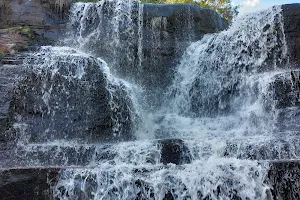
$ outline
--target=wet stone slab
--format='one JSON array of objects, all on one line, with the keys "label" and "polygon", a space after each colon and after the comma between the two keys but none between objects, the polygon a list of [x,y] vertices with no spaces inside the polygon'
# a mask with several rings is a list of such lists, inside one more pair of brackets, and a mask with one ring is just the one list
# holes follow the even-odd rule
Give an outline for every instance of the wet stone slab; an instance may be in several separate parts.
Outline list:
[{"label": "wet stone slab", "polygon": [[29,168],[27,169],[0,169],[0,199],[5,200],[48,200],[52,199],[52,194],[51,187],[56,184],[57,179],[60,169]]}]

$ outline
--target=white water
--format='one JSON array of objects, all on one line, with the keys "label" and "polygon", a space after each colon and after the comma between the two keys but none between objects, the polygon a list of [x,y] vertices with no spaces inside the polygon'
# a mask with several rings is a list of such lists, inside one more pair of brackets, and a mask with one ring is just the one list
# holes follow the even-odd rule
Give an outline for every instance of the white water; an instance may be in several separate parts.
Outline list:
[{"label": "white water", "polygon": [[[39,144],[26,142],[26,154],[33,159],[31,165],[44,166],[66,166],[71,167],[63,171],[54,191],[54,198],[61,199],[163,199],[168,192],[176,199],[231,199],[237,196],[243,199],[267,199],[269,187],[265,182],[269,167],[267,163],[271,160],[298,159],[300,155],[298,151],[300,140],[293,136],[287,137],[274,134],[277,112],[270,86],[278,75],[286,71],[282,66],[286,63],[286,48],[280,7],[275,7],[262,12],[251,14],[236,20],[229,29],[217,34],[207,35],[201,40],[190,45],[183,56],[176,72],[174,81],[165,97],[165,105],[157,113],[147,113],[138,105],[146,103],[135,86],[109,73],[109,66],[115,67],[118,61],[112,59],[103,65],[104,61],[98,59],[110,85],[123,85],[130,94],[135,109],[131,112],[136,112],[141,121],[135,135],[137,139],[133,141],[110,144],[89,144],[76,141],[56,140]],[[103,6],[108,0],[97,4],[85,3],[78,3],[73,6],[70,25],[78,26],[76,34],[71,34],[68,40],[76,40],[74,47],[86,53],[64,47],[49,48],[60,56],[68,56],[72,50],[72,56],[78,57],[101,56],[93,51],[99,40],[106,40],[108,35],[114,39],[110,41],[113,58],[119,55],[118,48],[124,49],[120,40],[120,24],[129,24],[125,34],[132,35],[134,25],[131,14],[136,2],[120,0],[113,4],[112,19],[108,32],[102,30]],[[163,147],[158,139],[180,138],[187,149],[191,161],[184,161],[181,165],[163,164],[161,151]],[[75,74],[71,74],[72,78],[82,78],[84,71],[79,64]],[[138,42],[141,47],[143,37],[142,30],[138,28]],[[139,47],[137,56],[139,61],[137,67],[141,65],[142,48]],[[94,30],[86,30],[86,23],[95,23]],[[55,62],[52,56],[40,53],[43,59],[47,58],[51,62]],[[125,49],[128,54],[128,60],[135,56],[131,55],[130,44]],[[141,20],[143,9],[139,6],[138,11],[139,25]],[[51,66],[46,59],[43,68]],[[112,109],[116,106],[112,100],[110,105]],[[113,93],[113,87],[108,86],[108,90]],[[38,158],[41,151],[44,158]],[[116,125],[116,134],[120,133]],[[44,100],[48,103],[46,94]],[[90,9],[97,9],[92,13]],[[51,69],[54,74],[56,69]]]},{"label": "white water", "polygon": [[[129,75],[126,70],[135,68],[137,62],[141,65],[142,54],[141,50],[142,48],[143,4],[138,4],[138,0],[105,0],[98,3],[78,3],[72,7],[68,33],[69,35],[65,41],[65,43],[90,54],[104,58],[109,62],[112,69],[115,73],[125,69],[124,64],[126,67],[125,74]],[[134,47],[136,42],[138,45],[138,56],[135,56]]]}]

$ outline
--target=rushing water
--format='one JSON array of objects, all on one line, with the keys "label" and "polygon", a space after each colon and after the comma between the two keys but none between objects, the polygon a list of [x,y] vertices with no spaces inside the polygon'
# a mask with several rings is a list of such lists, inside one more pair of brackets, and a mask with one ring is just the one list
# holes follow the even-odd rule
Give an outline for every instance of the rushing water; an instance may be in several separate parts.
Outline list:
[{"label": "rushing water", "polygon": [[[143,23],[143,6],[132,0],[107,0],[96,3],[75,3],[71,11],[69,32],[64,42],[71,47],[44,47],[41,51],[28,58],[25,64],[33,66],[36,74],[42,74],[41,84],[34,94],[40,95],[40,103],[33,109],[35,113],[41,112],[47,124],[43,130],[35,127],[41,121],[36,121],[31,128],[26,125],[28,118],[20,113],[19,122],[14,125],[21,135],[18,151],[30,160],[29,164],[35,166],[69,166],[61,173],[53,194],[56,199],[217,199],[270,199],[269,192],[270,188],[265,181],[267,176],[270,160],[294,159],[299,158],[300,140],[293,135],[295,130],[279,135],[281,129],[278,120],[279,112],[273,84],[285,74],[291,73],[285,68],[288,63],[281,11],[281,7],[275,7],[236,19],[229,29],[219,33],[207,35],[187,48],[176,70],[173,82],[164,96],[162,107],[155,112],[150,112],[144,108],[147,103],[140,88],[128,81],[132,77],[120,72],[121,65],[127,64],[128,69],[135,67],[141,68],[143,57]],[[109,143],[96,143],[94,137],[86,135],[75,135],[91,128],[88,121],[97,111],[97,103],[88,101],[96,86],[90,82],[98,82],[97,78],[102,80],[103,88],[108,91],[107,98],[109,117],[112,121],[112,132],[107,135],[116,141]],[[74,107],[79,104],[73,103],[68,96],[74,97],[74,89],[76,94],[81,93],[85,101],[79,110],[87,120],[77,126],[75,122],[63,124],[66,128],[56,131],[62,124],[55,124],[54,120],[78,119],[79,115]],[[173,157],[179,156],[177,161],[168,164],[166,150],[174,153]],[[134,136],[125,143],[122,139],[128,128]],[[164,19],[155,19],[150,26],[165,25]],[[67,102],[62,116],[59,105],[50,102]],[[88,73],[101,75],[89,77]],[[67,96],[59,96],[59,92],[63,92]],[[37,132],[34,138],[30,138],[33,132]],[[137,50],[131,47],[138,43]],[[54,79],[58,73],[62,78]],[[293,115],[293,109],[289,109],[289,114]],[[115,76],[125,77],[126,81]],[[61,90],[55,92],[55,87]],[[90,68],[91,64],[97,67]]]}]

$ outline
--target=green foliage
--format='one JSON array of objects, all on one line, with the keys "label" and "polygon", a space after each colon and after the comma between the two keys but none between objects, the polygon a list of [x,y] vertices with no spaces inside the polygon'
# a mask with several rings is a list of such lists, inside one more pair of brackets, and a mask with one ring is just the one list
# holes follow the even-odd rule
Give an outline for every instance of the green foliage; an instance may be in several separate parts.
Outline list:
[{"label": "green foliage", "polygon": [[13,48],[14,51],[17,52],[23,52],[28,51],[28,46],[24,45],[23,45],[17,44],[19,45],[15,45]]},{"label": "green foliage", "polygon": [[198,0],[200,1],[192,0],[141,0],[142,3],[156,3],[167,4],[182,3],[191,4],[199,6],[203,8],[207,8],[212,9],[218,12],[221,16],[225,18],[226,20],[231,21],[233,17],[234,16],[238,14],[238,6],[234,6],[231,4],[231,0]]},{"label": "green foliage", "polygon": [[98,0],[76,0],[76,2],[80,2],[91,3],[96,3],[100,1]]},{"label": "green foliage", "polygon": [[0,51],[0,61],[2,61],[2,60],[5,56],[5,54],[4,53]]},{"label": "green foliage", "polygon": [[7,32],[18,33],[27,37],[30,39],[35,39],[36,34],[30,27],[26,26],[24,27],[12,27],[4,29],[4,32]]}]

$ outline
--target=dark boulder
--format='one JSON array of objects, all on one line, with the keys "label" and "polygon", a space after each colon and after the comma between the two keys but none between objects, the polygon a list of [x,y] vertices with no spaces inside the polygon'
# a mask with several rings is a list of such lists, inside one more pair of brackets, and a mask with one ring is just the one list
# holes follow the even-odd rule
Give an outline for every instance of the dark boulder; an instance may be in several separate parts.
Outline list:
[{"label": "dark boulder", "polygon": [[29,59],[27,64],[30,68],[28,74],[18,85],[13,94],[12,100],[10,104],[10,122],[15,124],[15,129],[20,137],[27,135],[28,142],[42,142],[60,139],[75,139],[87,141],[92,141],[123,140],[132,139],[133,120],[134,116],[131,100],[128,93],[128,90],[122,82],[112,78],[109,78],[110,74],[105,72],[107,67],[104,61],[98,60],[70,49],[61,47],[63,48],[44,48],[31,59]]},{"label": "dark boulder", "polygon": [[273,197],[269,199],[300,199],[300,184],[298,180],[300,179],[300,163],[296,161],[281,161],[277,162],[274,162],[270,164],[270,168],[266,182],[270,187],[271,185],[271,194],[268,195]]},{"label": "dark boulder", "polygon": [[191,163],[192,159],[188,148],[187,148],[182,140],[178,139],[167,139],[159,141],[159,145],[161,145],[161,162],[166,165],[167,164],[172,163],[178,165],[184,164]]},{"label": "dark boulder", "polygon": [[38,169],[31,168],[27,169],[4,169],[0,170],[0,199],[3,200],[48,200],[53,199],[52,188],[56,183],[60,170],[58,169]]},{"label": "dark boulder", "polygon": [[288,52],[291,65],[295,67],[300,67],[300,4],[298,3],[296,4],[292,4],[282,5],[283,14],[284,22],[284,30],[287,43],[288,47]]},{"label": "dark boulder", "polygon": [[300,132],[300,127],[299,123],[300,117],[300,112],[299,108],[300,104],[300,72],[296,70],[288,72],[282,73],[275,76],[273,81],[269,87],[269,91],[270,91],[268,95],[265,99],[265,107],[267,112],[273,109],[276,109],[276,122],[277,132],[287,131]]},{"label": "dark boulder", "polygon": [[288,72],[277,75],[273,78],[276,79],[270,85],[270,90],[271,90],[273,94],[273,98],[275,105],[276,109],[281,109],[291,107],[300,106],[300,71],[290,71],[292,72]]}]

